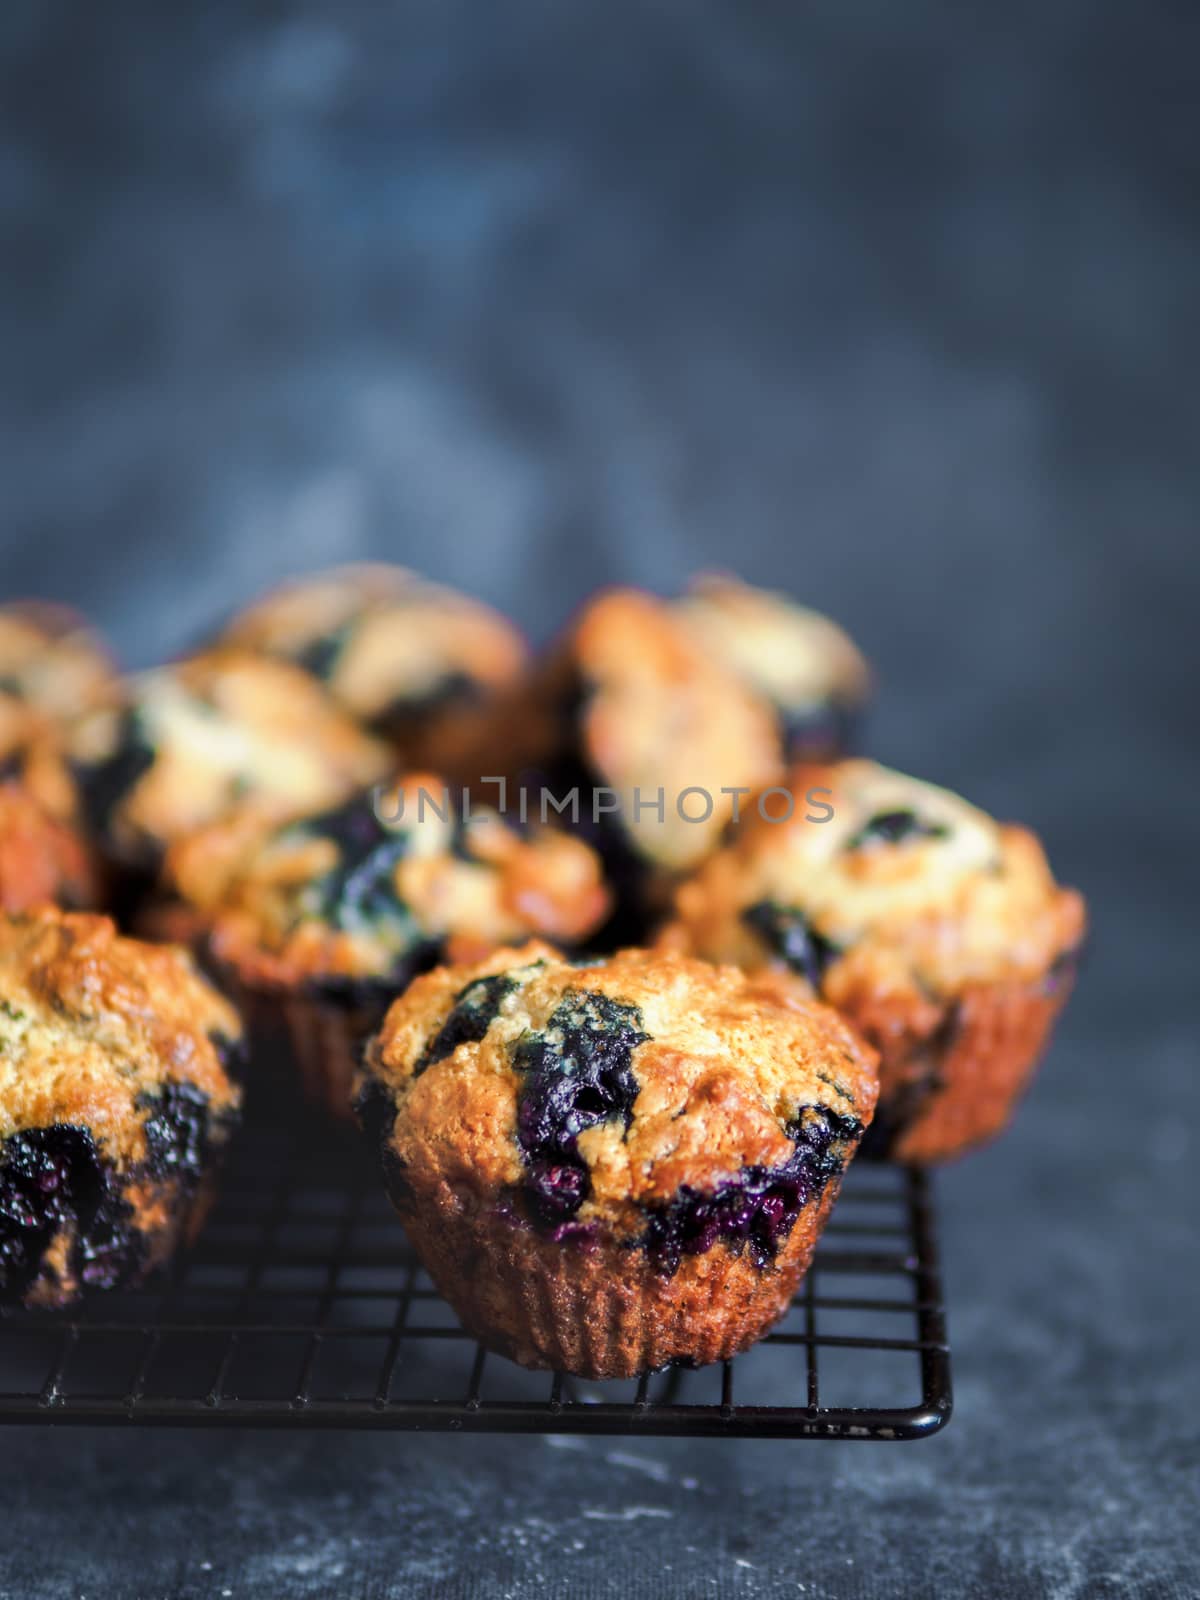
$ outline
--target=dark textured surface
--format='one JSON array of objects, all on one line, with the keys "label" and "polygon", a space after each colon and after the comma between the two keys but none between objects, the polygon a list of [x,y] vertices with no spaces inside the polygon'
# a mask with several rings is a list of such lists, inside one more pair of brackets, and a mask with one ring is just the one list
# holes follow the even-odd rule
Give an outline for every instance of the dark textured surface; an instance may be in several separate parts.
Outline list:
[{"label": "dark textured surface", "polygon": [[1093,953],[1049,1064],[1011,1136],[940,1182],[959,1407],[948,1432],[918,1446],[553,1445],[536,1441],[5,1434],[0,1596],[627,1595],[1193,1595],[1197,1385],[1195,954],[1197,451],[1195,20],[1189,7],[1025,3],[983,19],[938,5],[466,4],[67,5],[8,2],[2,10],[0,193],[11,251],[0,323],[5,585],[85,603],[138,663],[180,644],[258,582],[336,556],[390,553],[502,603],[541,635],[595,582],[621,577],[670,586],[704,562],[787,584],[848,622],[877,662],[882,688],[868,740],[878,753],[1043,829],[1060,873],[1092,897]]}]

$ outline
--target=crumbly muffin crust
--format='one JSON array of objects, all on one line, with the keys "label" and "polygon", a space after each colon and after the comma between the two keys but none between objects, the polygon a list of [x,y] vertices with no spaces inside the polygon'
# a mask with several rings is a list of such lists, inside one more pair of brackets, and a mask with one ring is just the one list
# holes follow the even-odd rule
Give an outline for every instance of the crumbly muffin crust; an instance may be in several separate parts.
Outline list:
[{"label": "crumbly muffin crust", "polygon": [[842,753],[850,741],[869,692],[870,676],[866,661],[847,633],[832,620],[777,593],[754,588],[728,576],[711,574],[694,579],[686,595],[674,605],[675,612],[708,655],[734,672],[773,706],[788,755],[795,759],[827,759]]},{"label": "crumbly muffin crust", "polygon": [[[677,891],[674,920],[662,931],[662,946],[755,970],[771,967],[791,969],[852,1020],[882,1052],[882,1096],[876,1138],[886,1131],[892,1153],[909,1160],[943,1158],[997,1131],[1007,1117],[1069,988],[1068,967],[1084,936],[1085,916],[1081,896],[1056,886],[1039,843],[1026,829],[1000,825],[956,795],[865,761],[793,768],[786,785],[798,802],[790,820],[770,822],[751,806],[734,838]],[[832,819],[818,821],[799,798],[817,789],[827,793]]]},{"label": "crumbly muffin crust", "polygon": [[108,918],[45,909],[0,920],[0,1304],[66,1305],[86,1287],[109,1287],[140,1279],[199,1224],[216,1162],[236,1118],[241,1096],[226,1070],[242,1039],[238,1014],[194,969],[184,952],[121,938]]},{"label": "crumbly muffin crust", "polygon": [[237,810],[273,816],[320,810],[384,775],[392,759],[384,747],[364,734],[306,673],[288,665],[235,650],[220,649],[125,680],[119,706],[102,709],[80,720],[71,731],[69,753],[78,774],[85,812],[105,853],[117,861],[154,868],[168,843]]},{"label": "crumbly muffin crust", "polygon": [[599,962],[573,964],[535,942],[469,966],[445,967],[418,979],[393,1006],[368,1051],[359,1104],[363,1123],[381,1151],[392,1197],[427,1267],[472,1331],[525,1363],[615,1376],[676,1359],[708,1360],[756,1338],[786,1307],[809,1257],[838,1180],[874,1110],[876,1058],[835,1012],[802,998],[795,983],[633,949]]},{"label": "crumbly muffin crust", "polygon": [[232,621],[225,635],[227,642],[293,662],[314,674],[353,716],[398,743],[407,762],[451,771],[478,736],[477,723],[492,698],[512,685],[526,666],[527,648],[519,632],[497,612],[473,598],[422,579],[401,567],[364,563],[340,568],[289,583],[253,604]]}]

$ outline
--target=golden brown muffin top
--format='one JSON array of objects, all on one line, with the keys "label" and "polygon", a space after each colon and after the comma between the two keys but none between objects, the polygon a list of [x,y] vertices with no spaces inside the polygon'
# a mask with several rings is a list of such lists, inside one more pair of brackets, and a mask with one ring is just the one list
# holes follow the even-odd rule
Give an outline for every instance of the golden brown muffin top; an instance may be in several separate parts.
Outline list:
[{"label": "golden brown muffin top", "polygon": [[520,633],[496,611],[471,597],[424,580],[406,569],[378,563],[346,566],[290,582],[256,602],[232,620],[224,636],[227,643],[294,662],[319,677],[335,697],[359,719],[388,732],[408,714],[425,712],[443,699],[496,691],[512,683],[526,664],[527,650]]},{"label": "golden brown muffin top", "polygon": [[[713,848],[732,810],[733,799],[721,790],[736,786],[756,788],[769,782],[779,769],[782,754],[771,710],[734,675],[713,662],[663,602],[640,591],[616,589],[592,601],[580,615],[559,655],[555,673],[573,677],[583,697],[578,714],[579,753],[597,783],[610,787],[622,797],[621,823],[641,855],[669,871],[692,866]],[[658,788],[663,788],[664,818],[661,822],[653,808]],[[635,803],[635,790],[642,798],[640,813]]]},{"label": "golden brown muffin top", "polygon": [[694,579],[686,595],[674,605],[677,614],[711,657],[727,665],[789,718],[833,703],[854,708],[867,697],[870,679],[866,661],[847,633],[836,622],[777,593],[755,588],[726,575],[708,574]]},{"label": "golden brown muffin top", "polygon": [[468,966],[444,967],[418,979],[393,1006],[367,1054],[367,1082],[386,1107],[384,1135],[405,1182],[474,1196],[479,1204],[506,1193],[526,1219],[565,1235],[600,1223],[619,1237],[634,1240],[646,1227],[647,1210],[676,1203],[682,1191],[712,1191],[785,1166],[801,1145],[842,1147],[870,1120],[877,1092],[875,1055],[834,1011],[805,999],[791,980],[749,978],[737,970],[640,950],[625,950],[602,962],[575,964],[533,942]]},{"label": "golden brown muffin top", "polygon": [[[949,997],[971,983],[1041,976],[1057,957],[1078,945],[1084,931],[1083,903],[1074,891],[1057,888],[1037,838],[1021,827],[1003,826],[953,793],[865,760],[793,768],[786,785],[796,801],[791,819],[771,822],[752,805],[732,841],[677,890],[675,919],[663,933],[664,946],[755,970],[770,965],[786,966],[807,977],[836,1006],[863,992]],[[822,790],[820,802],[809,807],[804,796]],[[833,818],[814,821],[829,807]]]},{"label": "golden brown muffin top", "polygon": [[61,723],[104,701],[115,682],[115,669],[109,652],[81,618],[67,607],[32,601],[0,605],[0,697],[21,702],[48,720]]},{"label": "golden brown muffin top", "polygon": [[98,711],[76,723],[68,743],[92,826],[110,852],[123,859],[153,861],[166,844],[239,809],[277,817],[321,810],[384,775],[391,761],[386,748],[364,734],[309,675],[287,664],[235,650],[215,650],[125,680],[121,706]]},{"label": "golden brown muffin top", "polygon": [[85,908],[96,903],[99,892],[93,865],[83,841],[72,828],[52,817],[24,784],[18,781],[0,781],[0,912],[19,912],[48,901],[71,908]]},{"label": "golden brown muffin top", "polygon": [[182,843],[167,857],[167,881],[209,920],[212,952],[251,984],[289,988],[310,978],[404,978],[439,959],[464,960],[534,934],[570,945],[580,942],[601,923],[609,907],[598,858],[584,842],[547,827],[522,833],[485,807],[466,810],[462,796],[433,774],[413,774],[383,794],[358,796],[335,811],[257,832],[244,823],[212,829]]},{"label": "golden brown muffin top", "polygon": [[241,1038],[241,1024],[234,1009],[199,975],[183,950],[121,938],[109,918],[42,908],[24,915],[0,918],[0,1140],[23,1130],[68,1123],[88,1127],[113,1161],[126,1166],[145,1157],[141,1105],[168,1084],[191,1084],[207,1096],[215,1112],[235,1108],[241,1097],[224,1070],[223,1057]]}]

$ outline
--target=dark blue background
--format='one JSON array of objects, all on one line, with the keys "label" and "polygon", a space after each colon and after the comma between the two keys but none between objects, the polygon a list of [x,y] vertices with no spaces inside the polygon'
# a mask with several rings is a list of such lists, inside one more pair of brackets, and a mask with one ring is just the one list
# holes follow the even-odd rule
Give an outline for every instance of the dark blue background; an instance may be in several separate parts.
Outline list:
[{"label": "dark blue background", "polygon": [[1195,841],[1200,339],[1195,10],[1181,6],[1015,3],[989,13],[913,0],[906,4],[537,3],[67,4],[7,0],[0,22],[0,197],[9,262],[0,312],[4,590],[56,595],[87,607],[135,665],[179,648],[263,582],[337,558],[387,554],[494,599],[543,638],[594,584],[623,579],[669,588],[706,563],[784,586],[846,621],[879,666],[875,751],[1044,831],[1060,875],[1088,892],[1096,919],[1093,960],[1043,1077],[1008,1139],[943,1177],[942,1202],[959,1408],[948,1433],[915,1447],[645,1443],[567,1449],[540,1441],[33,1433],[0,1437],[0,1596],[600,1594],[1189,1595],[1197,1591]]}]

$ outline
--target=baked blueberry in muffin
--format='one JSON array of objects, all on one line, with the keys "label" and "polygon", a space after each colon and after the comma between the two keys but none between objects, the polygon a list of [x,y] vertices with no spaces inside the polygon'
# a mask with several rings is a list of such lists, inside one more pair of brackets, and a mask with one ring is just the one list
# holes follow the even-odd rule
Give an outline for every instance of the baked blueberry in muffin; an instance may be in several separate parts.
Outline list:
[{"label": "baked blueberry in muffin", "polygon": [[308,675],[288,665],[237,650],[208,652],[125,680],[118,703],[81,718],[70,732],[69,753],[78,776],[85,814],[104,856],[120,865],[154,872],[170,843],[235,811],[279,816],[323,809],[384,775],[391,761],[386,749],[363,733]]},{"label": "baked blueberry in muffin", "polygon": [[63,1307],[88,1290],[135,1284],[198,1230],[212,1195],[217,1165],[237,1116],[240,1096],[226,1069],[239,1047],[241,1028],[235,1011],[197,974],[183,952],[121,938],[108,918],[43,909],[26,915],[0,918],[0,1305]]},{"label": "baked blueberry in muffin", "polygon": [[710,575],[694,580],[687,595],[676,604],[676,612],[709,655],[736,673],[773,707],[788,756],[793,759],[828,760],[844,754],[853,741],[869,689],[869,671],[862,655],[844,630],[831,620],[778,594],[751,587],[729,577]]},{"label": "baked blueberry in muffin", "polygon": [[[1024,828],[1000,825],[958,796],[866,761],[794,768],[788,786],[797,800],[790,820],[770,822],[752,805],[734,838],[677,891],[675,918],[662,935],[663,946],[753,970],[787,968],[848,1017],[881,1052],[881,1105],[866,1148],[908,1163],[945,1160],[994,1135],[1007,1123],[1070,991],[1074,960],[1085,933],[1085,906],[1077,892],[1057,887],[1037,839]],[[802,797],[818,788],[828,799],[810,809]]]},{"label": "baked blueberry in muffin", "polygon": [[256,833],[245,825],[213,829],[180,845],[167,860],[168,878],[208,925],[208,947],[216,969],[243,1001],[247,1013],[267,1025],[279,1017],[312,1094],[342,1115],[350,1115],[350,1089],[362,1044],[413,976],[443,961],[478,957],[500,945],[538,935],[568,947],[580,944],[602,921],[609,905],[599,860],[584,842],[551,828],[518,829],[478,804],[468,810],[463,796],[433,774],[415,774],[386,792],[358,796],[333,811]]},{"label": "baked blueberry in muffin", "polygon": [[404,568],[373,564],[344,567],[291,582],[252,605],[231,622],[225,638],[241,647],[289,660],[319,678],[339,702],[360,721],[394,742],[406,766],[427,766],[468,780],[473,775],[469,760],[495,697],[514,683],[526,664],[527,650],[522,637],[508,621],[486,605],[456,591],[424,581]]},{"label": "baked blueberry in muffin", "polygon": [[714,662],[664,601],[634,590],[616,590],[590,601],[541,669],[509,742],[526,759],[528,804],[561,805],[577,789],[579,810],[561,812],[601,850],[619,898],[617,918],[607,941],[640,939],[675,875],[694,866],[715,847],[736,803],[733,788],[745,794],[771,781],[780,766],[780,742],[771,709],[735,675]]},{"label": "baked blueberry in muffin", "polygon": [[418,979],[394,1005],[367,1052],[357,1105],[364,1130],[380,1152],[389,1193],[426,1268],[472,1334],[519,1362],[596,1377],[626,1376],[676,1361],[705,1363],[731,1355],[759,1338],[786,1309],[807,1266],[847,1165],[872,1114],[877,1090],[874,1054],[831,1009],[803,998],[796,983],[634,949],[602,961],[575,963],[533,942],[475,964],[444,967]]}]

